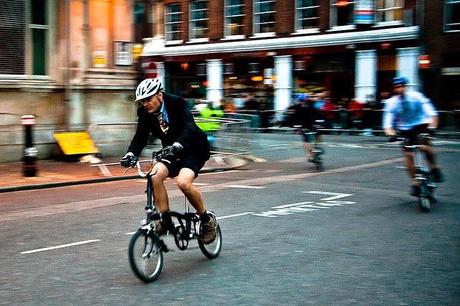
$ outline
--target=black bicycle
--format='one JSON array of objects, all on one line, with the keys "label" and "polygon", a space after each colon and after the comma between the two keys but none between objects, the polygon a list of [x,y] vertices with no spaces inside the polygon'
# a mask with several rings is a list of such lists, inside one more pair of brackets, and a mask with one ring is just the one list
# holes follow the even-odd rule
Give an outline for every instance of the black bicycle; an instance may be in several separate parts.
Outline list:
[{"label": "black bicycle", "polygon": [[222,246],[222,236],[219,224],[217,224],[216,231],[216,238],[212,243],[206,244],[201,240],[200,225],[200,217],[195,213],[190,212],[190,204],[186,203],[185,213],[172,211],[161,214],[156,210],[153,192],[153,183],[152,178],[157,172],[155,165],[165,157],[167,152],[161,150],[153,154],[150,170],[144,174],[138,161],[136,165],[139,175],[147,179],[147,202],[145,207],[146,213],[146,219],[142,220],[142,226],[135,232],[130,241],[128,251],[128,255],[131,268],[136,276],[144,282],[151,282],[157,279],[161,273],[163,268],[163,254],[169,251],[164,241],[155,233],[155,221],[169,216],[173,222],[174,226],[169,230],[169,234],[173,235],[176,246],[181,250],[187,250],[190,240],[197,240],[199,248],[206,257],[210,259],[216,258],[220,253]]},{"label": "black bicycle", "polygon": [[417,139],[416,144],[408,144],[408,140],[406,138],[402,138],[404,148],[409,151],[414,153],[414,157],[415,179],[419,186],[418,203],[421,210],[428,213],[431,209],[431,204],[436,202],[434,191],[437,186],[433,182],[426,158],[425,152],[422,150],[422,146],[427,145],[431,137],[428,133],[423,133],[418,135]]},{"label": "black bicycle", "polygon": [[319,132],[313,131],[303,131],[304,138],[309,140],[307,141],[312,144],[312,156],[308,160],[314,164],[317,171],[323,171],[324,169],[323,161],[322,156],[324,154],[324,150],[322,148],[318,143],[316,140],[317,134]]}]

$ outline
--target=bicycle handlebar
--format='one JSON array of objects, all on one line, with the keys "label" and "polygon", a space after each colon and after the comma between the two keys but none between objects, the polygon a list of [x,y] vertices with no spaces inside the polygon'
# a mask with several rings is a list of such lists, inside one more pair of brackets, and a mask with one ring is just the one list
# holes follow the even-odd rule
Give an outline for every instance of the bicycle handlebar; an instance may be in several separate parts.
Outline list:
[{"label": "bicycle handlebar", "polygon": [[153,173],[152,172],[156,164],[161,161],[162,162],[170,163],[172,162],[165,158],[169,157],[173,156],[170,151],[171,150],[167,149],[164,148],[152,153],[151,165],[150,169],[146,172],[142,171],[142,169],[140,165],[141,163],[142,162],[138,161],[132,166],[128,168],[124,171],[124,173],[128,172],[131,169],[135,167],[137,168],[137,171],[140,177],[154,176],[158,171],[158,166]]}]

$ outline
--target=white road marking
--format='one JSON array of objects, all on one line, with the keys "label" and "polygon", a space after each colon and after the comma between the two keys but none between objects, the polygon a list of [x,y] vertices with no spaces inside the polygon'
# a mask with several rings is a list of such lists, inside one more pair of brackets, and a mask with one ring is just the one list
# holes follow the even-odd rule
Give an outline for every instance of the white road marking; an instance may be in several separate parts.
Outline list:
[{"label": "white road marking", "polygon": [[267,187],[263,186],[258,186],[242,185],[227,185],[227,187],[233,188],[250,189],[263,189]]},{"label": "white road marking", "polygon": [[327,209],[331,208],[335,206],[340,206],[354,204],[357,202],[347,201],[338,200],[336,199],[347,197],[353,195],[353,194],[336,193],[332,192],[316,191],[305,191],[301,193],[308,194],[332,195],[334,196],[321,199],[322,202],[317,202],[309,201],[287,204],[275,206],[269,210],[258,213],[253,213],[252,215],[256,216],[274,218],[281,216],[284,216],[296,213],[310,212],[322,209]]},{"label": "white road marking", "polygon": [[306,202],[301,202],[289,204],[287,204],[273,207],[271,208],[278,209],[289,207],[296,206],[300,205],[313,203],[312,201],[308,201]]},{"label": "white road marking", "polygon": [[46,251],[64,248],[74,246],[92,243],[100,241],[99,239],[92,239],[94,240],[89,240],[72,243],[60,245],[49,247],[37,249],[21,252],[21,254],[28,254]]},{"label": "white road marking", "polygon": [[253,214],[253,212],[246,212],[242,213],[230,215],[217,217],[218,220],[230,218],[242,216],[246,215]]},{"label": "white road marking", "polygon": [[314,191],[305,191],[301,193],[305,193],[313,194],[328,195],[334,195],[333,197],[323,198],[320,200],[326,201],[330,201],[354,195],[352,194],[336,193],[332,192]]}]

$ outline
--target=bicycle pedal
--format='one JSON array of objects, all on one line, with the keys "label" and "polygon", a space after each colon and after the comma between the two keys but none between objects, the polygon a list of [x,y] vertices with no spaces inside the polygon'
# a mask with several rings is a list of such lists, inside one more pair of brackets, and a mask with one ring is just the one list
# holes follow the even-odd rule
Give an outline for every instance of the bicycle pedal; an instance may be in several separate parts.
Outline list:
[{"label": "bicycle pedal", "polygon": [[160,240],[160,247],[163,252],[166,253],[170,251],[166,245],[163,240]]}]

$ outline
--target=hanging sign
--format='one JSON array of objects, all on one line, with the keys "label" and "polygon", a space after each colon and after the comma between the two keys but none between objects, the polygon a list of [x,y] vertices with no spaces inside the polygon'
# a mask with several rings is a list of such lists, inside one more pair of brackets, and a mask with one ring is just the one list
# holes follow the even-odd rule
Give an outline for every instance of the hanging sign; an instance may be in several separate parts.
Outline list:
[{"label": "hanging sign", "polygon": [[374,23],[375,13],[375,0],[355,0],[354,21],[355,24],[372,24]]}]

